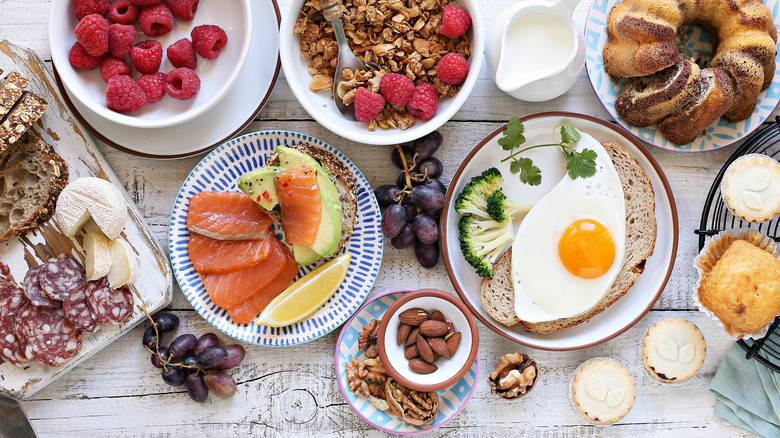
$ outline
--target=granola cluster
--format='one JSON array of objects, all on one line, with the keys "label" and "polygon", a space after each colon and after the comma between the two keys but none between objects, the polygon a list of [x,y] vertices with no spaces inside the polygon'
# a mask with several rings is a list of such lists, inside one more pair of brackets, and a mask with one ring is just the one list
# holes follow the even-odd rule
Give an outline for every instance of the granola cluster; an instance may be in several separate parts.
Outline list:
[{"label": "granola cluster", "polygon": [[[470,45],[467,34],[451,39],[438,32],[443,5],[454,3],[449,0],[344,0],[342,19],[347,39],[353,52],[369,69],[343,72],[347,80],[338,85],[337,94],[345,104],[352,105],[357,88],[364,87],[374,93],[379,92],[379,85],[382,75],[388,72],[403,74],[410,78],[414,83],[429,82],[436,88],[439,98],[456,94],[461,86],[444,83],[436,75],[436,64],[445,55],[452,52],[468,58],[470,54]],[[308,88],[314,92],[332,89],[338,55],[338,47],[331,27],[323,17],[319,0],[307,0],[293,31],[301,40],[301,56],[310,63],[308,69],[313,76]],[[413,124],[413,118],[405,109],[386,103],[385,107],[376,119],[367,124],[369,130],[398,128],[407,129]]]}]

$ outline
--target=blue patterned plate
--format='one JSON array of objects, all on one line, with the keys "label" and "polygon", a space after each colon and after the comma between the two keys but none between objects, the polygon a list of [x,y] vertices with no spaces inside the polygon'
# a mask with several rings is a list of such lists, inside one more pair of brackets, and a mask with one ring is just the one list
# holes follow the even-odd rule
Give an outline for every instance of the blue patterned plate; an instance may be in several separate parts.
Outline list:
[{"label": "blue patterned plate", "polygon": [[435,392],[439,399],[439,414],[431,426],[425,427],[414,426],[402,421],[399,417],[392,413],[379,410],[364,397],[359,397],[349,390],[346,374],[346,365],[354,358],[365,361],[365,356],[358,348],[358,339],[363,327],[373,319],[380,319],[389,307],[408,290],[395,290],[378,295],[364,305],[343,327],[336,345],[335,358],[335,366],[339,388],[352,410],[373,427],[386,432],[402,435],[425,433],[443,426],[457,416],[465,407],[476,389],[476,383],[479,373],[479,351],[469,371],[455,385]]},{"label": "blue patterned plate", "polygon": [[[383,238],[380,227],[381,216],[378,204],[367,180],[355,165],[342,153],[327,143],[307,135],[284,131],[263,131],[245,135],[226,142],[205,157],[193,170],[183,184],[173,206],[169,228],[169,251],[174,274],[185,296],[204,319],[229,336],[245,342],[268,346],[290,346],[310,341],[331,332],[349,318],[366,298],[378,274],[383,250]],[[208,190],[237,191],[236,181],[240,175],[261,166],[279,145],[293,145],[303,143],[332,153],[353,173],[358,191],[358,208],[355,229],[344,250],[353,255],[345,279],[333,297],[321,308],[308,318],[290,326],[278,328],[249,324],[237,324],[230,319],[226,311],[212,302],[207,293],[199,275],[194,269],[187,253],[189,233],[185,224],[189,200],[195,193]],[[322,260],[315,264],[301,267],[298,279],[326,261]],[[281,230],[275,229],[278,237]]]},{"label": "blue patterned plate", "polygon": [[[776,68],[772,82],[766,91],[761,92],[753,114],[745,120],[738,122],[727,122],[722,119],[707,128],[705,136],[700,136],[688,145],[678,145],[668,141],[653,125],[646,127],[636,127],[621,119],[616,113],[614,103],[625,82],[612,83],[604,68],[602,50],[607,40],[606,23],[609,12],[619,0],[596,0],[592,3],[586,23],[585,35],[586,43],[586,66],[590,82],[596,94],[610,115],[623,127],[644,142],[669,150],[685,152],[694,152],[714,150],[731,144],[745,137],[761,125],[772,113],[780,100],[780,73]],[[681,49],[684,57],[699,59],[704,54],[711,53],[711,43],[707,34],[698,27],[689,27],[690,31],[685,34]],[[780,13],[780,0],[765,0],[764,4],[769,8],[776,24]],[[780,52],[775,60],[780,64]]]}]

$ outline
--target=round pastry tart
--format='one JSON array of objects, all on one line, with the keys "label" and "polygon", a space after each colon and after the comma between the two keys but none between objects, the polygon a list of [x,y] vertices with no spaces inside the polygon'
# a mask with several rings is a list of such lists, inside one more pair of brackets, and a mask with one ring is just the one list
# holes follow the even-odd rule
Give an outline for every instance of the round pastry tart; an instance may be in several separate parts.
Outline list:
[{"label": "round pastry tart", "polygon": [[750,222],[763,222],[771,219],[780,214],[780,163],[767,155],[759,154],[748,154],[735,159],[725,171],[720,188],[723,199],[730,211],[740,219]]},{"label": "round pastry tart", "polygon": [[650,377],[659,382],[670,384],[680,384],[692,378],[702,367],[706,354],[706,344],[702,334],[696,325],[684,319],[675,317],[669,317],[657,321],[649,327],[643,339],[642,346],[642,356],[644,368]]},{"label": "round pastry tart", "polygon": [[575,411],[588,423],[598,425],[607,425],[615,423],[624,417],[633,406],[636,394],[635,382],[628,369],[620,363],[610,358],[593,358],[580,365],[573,375],[570,389],[571,403]]}]

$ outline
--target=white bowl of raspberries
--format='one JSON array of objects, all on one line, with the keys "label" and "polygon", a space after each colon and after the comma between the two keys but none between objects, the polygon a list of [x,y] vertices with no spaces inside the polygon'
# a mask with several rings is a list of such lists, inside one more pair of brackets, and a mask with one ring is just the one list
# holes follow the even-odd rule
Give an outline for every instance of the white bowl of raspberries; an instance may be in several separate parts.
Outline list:
[{"label": "white bowl of raspberries", "polygon": [[234,84],[249,54],[252,26],[249,0],[53,0],[50,8],[48,31],[52,59],[57,72],[71,99],[76,99],[95,114],[118,124],[140,128],[159,128],[180,124],[206,112],[222,99]]},{"label": "white bowl of raspberries", "polygon": [[337,47],[333,47],[331,28],[313,3],[305,0],[289,0],[283,14],[280,29],[280,57],[285,76],[292,91],[305,110],[323,126],[340,136],[363,144],[388,145],[412,141],[433,131],[452,118],[465,102],[477,81],[483,59],[484,45],[483,26],[477,0],[444,0],[440,2],[425,2],[406,0],[395,2],[368,0],[361,10],[356,7],[357,2],[346,4],[342,18],[352,50],[364,63],[370,59],[365,80],[356,74],[357,88],[350,86],[348,92],[342,96],[345,104],[354,105],[357,121],[348,120],[337,109],[327,81],[333,77]]}]

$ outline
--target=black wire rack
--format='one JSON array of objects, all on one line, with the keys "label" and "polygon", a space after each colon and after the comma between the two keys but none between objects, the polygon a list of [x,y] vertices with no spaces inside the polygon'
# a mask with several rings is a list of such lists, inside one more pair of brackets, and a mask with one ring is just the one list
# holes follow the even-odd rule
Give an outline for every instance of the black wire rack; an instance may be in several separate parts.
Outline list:
[{"label": "black wire rack", "polygon": [[[773,123],[750,138],[732,154],[716,176],[707,196],[701,218],[700,228],[693,232],[699,236],[699,251],[704,247],[706,237],[715,235],[726,229],[751,228],[780,242],[780,218],[759,224],[745,222],[734,216],[725,205],[720,192],[721,181],[727,167],[736,159],[741,156],[753,153],[764,154],[780,161],[780,115]],[[780,317],[776,317],[769,327],[766,335],[759,340],[745,339],[737,341],[740,346],[746,353],[746,358],[752,358],[776,372],[780,373],[780,330],[776,330],[780,322]]]}]

